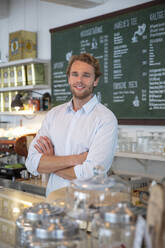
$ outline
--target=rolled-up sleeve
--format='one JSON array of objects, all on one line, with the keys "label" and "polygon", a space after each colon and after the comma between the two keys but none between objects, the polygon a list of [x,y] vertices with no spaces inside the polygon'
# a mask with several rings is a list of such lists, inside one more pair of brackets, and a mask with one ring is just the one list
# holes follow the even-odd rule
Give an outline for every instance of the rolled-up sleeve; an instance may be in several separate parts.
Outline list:
[{"label": "rolled-up sleeve", "polygon": [[100,165],[98,166],[103,166],[106,172],[110,169],[112,163],[116,148],[117,142],[117,126],[118,128],[116,116],[112,115],[110,119],[105,120],[105,121],[100,123],[100,125],[97,130],[92,141],[91,146],[90,144],[88,155],[86,160],[83,164],[75,166],[74,169],[77,178],[85,179],[86,178],[92,177],[94,174],[94,167]]},{"label": "rolled-up sleeve", "polygon": [[28,171],[35,176],[39,175],[38,171],[38,167],[42,154],[37,151],[34,146],[36,143],[37,139],[41,136],[45,136],[49,137],[48,128],[49,128],[48,119],[48,118],[47,115],[43,122],[41,128],[38,132],[34,139],[32,141],[29,147],[28,154],[27,159],[26,157],[25,165]]},{"label": "rolled-up sleeve", "polygon": [[40,159],[41,159],[42,154],[36,151],[35,147],[34,149],[34,144],[36,143],[36,139],[34,139],[31,143],[29,148],[28,155],[27,159],[26,160],[25,165],[28,171],[35,176],[39,175],[38,171],[37,171]]}]

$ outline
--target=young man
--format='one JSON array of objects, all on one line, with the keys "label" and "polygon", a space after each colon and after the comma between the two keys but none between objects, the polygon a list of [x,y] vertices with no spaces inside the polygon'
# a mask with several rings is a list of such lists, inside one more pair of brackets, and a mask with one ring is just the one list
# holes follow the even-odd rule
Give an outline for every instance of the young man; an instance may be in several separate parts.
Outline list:
[{"label": "young man", "polygon": [[69,185],[69,181],[76,178],[81,179],[89,178],[93,176],[93,168],[98,165],[102,165],[107,172],[111,165],[114,155],[117,139],[117,122],[116,118],[112,112],[98,101],[96,96],[92,94],[94,89],[98,84],[100,74],[101,76],[99,61],[89,54],[81,54],[72,56],[67,69],[68,82],[73,96],[71,101],[52,108],[47,114],[42,124],[41,128],[32,142],[30,146],[28,156],[26,162],[26,167],[32,174],[37,175],[40,173],[46,173],[50,174],[46,192],[46,195],[55,190]]}]

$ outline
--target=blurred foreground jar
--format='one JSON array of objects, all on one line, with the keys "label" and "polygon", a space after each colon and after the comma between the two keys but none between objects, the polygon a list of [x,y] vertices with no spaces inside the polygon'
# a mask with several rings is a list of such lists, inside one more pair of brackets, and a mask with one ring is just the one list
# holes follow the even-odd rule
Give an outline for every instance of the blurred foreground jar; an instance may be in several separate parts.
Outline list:
[{"label": "blurred foreground jar", "polygon": [[46,219],[52,217],[50,216],[54,216],[58,217],[62,215],[63,217],[64,213],[64,209],[62,208],[60,208],[54,205],[49,204],[49,203],[42,202],[32,206],[34,207],[27,208],[23,211],[22,215],[20,215],[16,221],[16,247],[25,247],[25,245],[29,236],[33,233],[36,224],[37,225],[39,223],[44,222]]},{"label": "blurred foreground jar", "polygon": [[130,204],[127,202],[122,202],[110,207],[101,209],[99,214],[93,219],[92,224],[92,246],[96,248],[132,248],[133,246],[135,232],[136,216],[132,210],[131,208],[132,204]]},{"label": "blurred foreground jar", "polygon": [[77,223],[66,216],[65,217],[57,218],[52,217],[47,219],[43,222],[37,224],[34,229],[32,233],[28,236],[25,246],[25,248],[87,248],[87,237],[85,233],[81,231],[80,230]]},{"label": "blurred foreground jar", "polygon": [[94,168],[95,175],[91,178],[84,180],[78,180],[80,179],[73,180],[68,188],[68,191],[66,195],[66,209],[67,215],[77,220],[80,220],[88,222],[92,220],[95,213],[97,213],[99,209],[106,206],[110,206],[121,201],[126,201],[131,202],[131,187],[129,183],[118,176],[114,175],[108,177],[102,167],[99,166]]}]

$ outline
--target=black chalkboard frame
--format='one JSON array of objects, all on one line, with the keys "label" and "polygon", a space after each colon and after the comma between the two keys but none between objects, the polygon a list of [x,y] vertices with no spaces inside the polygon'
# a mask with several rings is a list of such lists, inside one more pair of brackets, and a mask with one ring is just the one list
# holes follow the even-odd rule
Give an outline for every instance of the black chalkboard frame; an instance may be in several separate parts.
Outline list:
[{"label": "black chalkboard frame", "polygon": [[[159,4],[163,4],[165,3],[164,0],[157,0],[149,2],[143,4],[137,5],[136,6],[124,9],[110,13],[87,19],[85,20],[69,24],[54,28],[53,28],[49,30],[52,35],[55,32],[61,31],[67,29],[72,29],[73,27],[77,27],[82,25],[84,24],[88,24],[94,22],[105,20],[109,18],[115,17],[121,15],[136,11],[146,8],[158,5]],[[134,119],[128,118],[130,119],[118,119],[118,123],[122,125],[156,125],[161,126],[165,125],[165,119]]]}]

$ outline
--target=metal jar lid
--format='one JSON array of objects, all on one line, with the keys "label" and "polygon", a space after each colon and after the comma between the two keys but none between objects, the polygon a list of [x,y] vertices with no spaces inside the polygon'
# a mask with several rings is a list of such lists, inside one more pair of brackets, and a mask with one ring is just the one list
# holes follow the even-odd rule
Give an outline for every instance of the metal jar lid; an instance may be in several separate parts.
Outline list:
[{"label": "metal jar lid", "polygon": [[100,210],[101,214],[101,216],[104,220],[105,221],[110,223],[121,224],[126,224],[133,223],[135,221],[136,217],[134,213],[131,208],[131,204],[128,202],[122,202],[118,203],[113,206],[108,208],[104,208]]},{"label": "metal jar lid", "polygon": [[38,221],[51,216],[56,215],[56,216],[61,215],[64,213],[64,209],[60,208],[61,207],[54,206],[48,203],[42,202],[37,204],[33,207],[31,207],[25,210],[24,213],[24,217],[29,220],[34,221]]},{"label": "metal jar lid", "polygon": [[112,192],[125,192],[130,194],[131,190],[131,186],[129,182],[116,175],[109,176],[109,178],[105,173],[101,173],[97,175],[96,175],[91,178],[86,179],[82,180],[78,179],[72,180],[70,186],[76,190],[81,190],[83,191],[90,190],[88,191],[92,190],[105,191],[109,190]]},{"label": "metal jar lid", "polygon": [[79,231],[78,224],[70,219],[66,217],[62,217],[64,218],[51,218],[47,219],[43,222],[42,223],[38,223],[35,228],[34,234],[36,238],[45,239],[51,239],[62,240],[71,239],[76,235],[80,232]]}]

